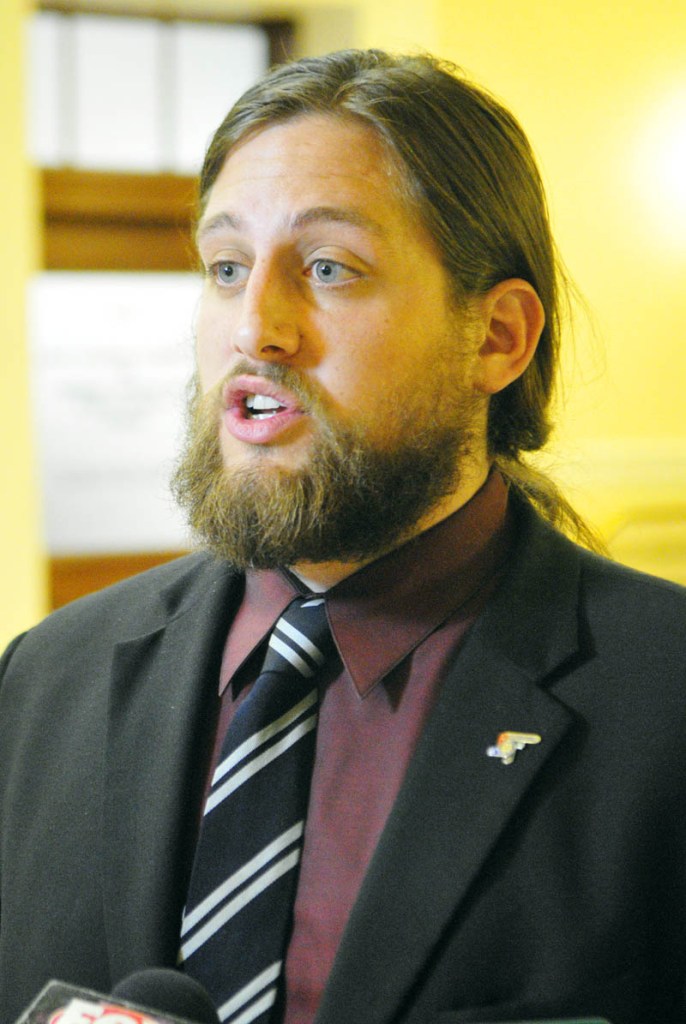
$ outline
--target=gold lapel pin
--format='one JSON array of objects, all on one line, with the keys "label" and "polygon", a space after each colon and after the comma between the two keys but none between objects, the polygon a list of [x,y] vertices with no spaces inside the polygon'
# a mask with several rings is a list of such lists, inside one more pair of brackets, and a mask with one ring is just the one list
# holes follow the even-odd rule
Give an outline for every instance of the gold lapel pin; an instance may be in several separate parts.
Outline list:
[{"label": "gold lapel pin", "polygon": [[541,736],[537,734],[511,731],[503,731],[498,736],[495,745],[487,748],[486,752],[489,757],[499,757],[504,765],[512,764],[518,751],[522,750],[528,745],[535,745],[541,742]]}]

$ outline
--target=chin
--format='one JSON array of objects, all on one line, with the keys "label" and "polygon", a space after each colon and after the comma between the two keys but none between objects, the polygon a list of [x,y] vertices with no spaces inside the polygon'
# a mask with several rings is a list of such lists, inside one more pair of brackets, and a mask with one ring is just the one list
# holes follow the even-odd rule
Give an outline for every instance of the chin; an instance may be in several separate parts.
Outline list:
[{"label": "chin", "polygon": [[298,450],[293,450],[295,446],[265,445],[249,445],[241,444],[238,451],[233,440],[228,452],[226,446],[222,445],[222,460],[225,470],[232,472],[238,471],[242,468],[253,470],[257,467],[263,467],[266,473],[271,469],[284,472],[301,470],[307,466],[310,455],[309,451],[303,451],[300,445]]}]

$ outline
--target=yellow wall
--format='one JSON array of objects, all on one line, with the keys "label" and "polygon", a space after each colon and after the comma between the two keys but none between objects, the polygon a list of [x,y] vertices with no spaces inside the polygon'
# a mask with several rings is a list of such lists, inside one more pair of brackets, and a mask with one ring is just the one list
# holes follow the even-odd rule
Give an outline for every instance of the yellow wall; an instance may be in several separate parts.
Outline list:
[{"label": "yellow wall", "polygon": [[651,506],[670,504],[672,521],[682,518],[682,537],[655,541],[686,549],[686,348],[683,326],[686,321],[686,5],[678,0],[649,4],[634,0],[530,0],[517,4],[495,0],[441,1],[442,51],[507,101],[523,123],[540,158],[549,193],[554,230],[565,261],[591,312],[577,320],[575,352],[570,348],[565,361],[565,400],[560,412],[554,471],[568,485],[579,506],[609,534],[626,517],[649,518]]},{"label": "yellow wall", "polygon": [[0,166],[2,170],[0,194],[0,329],[1,370],[0,375],[0,433],[2,457],[0,519],[0,644],[36,620],[44,611],[44,567],[37,518],[36,485],[28,399],[25,321],[25,287],[28,276],[35,263],[36,227],[33,185],[24,155],[21,98],[23,78],[22,55],[23,45],[21,0],[3,0],[0,4],[0,97]]}]

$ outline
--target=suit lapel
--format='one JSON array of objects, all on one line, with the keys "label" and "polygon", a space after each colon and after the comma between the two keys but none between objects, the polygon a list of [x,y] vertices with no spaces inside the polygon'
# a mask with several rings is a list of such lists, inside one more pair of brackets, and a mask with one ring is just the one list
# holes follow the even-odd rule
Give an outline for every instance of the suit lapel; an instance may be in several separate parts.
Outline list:
[{"label": "suit lapel", "polygon": [[207,562],[186,589],[182,585],[162,594],[163,609],[157,626],[117,646],[113,657],[106,773],[104,833],[105,859],[105,917],[113,981],[143,966],[174,963],[178,938],[178,923],[185,894],[200,806],[217,710],[217,683],[222,650],[237,588],[226,568]]},{"label": "suit lapel", "polygon": [[[492,850],[506,831],[527,791],[572,724],[572,715],[538,684],[577,651],[578,556],[568,543],[534,523],[525,528],[526,540],[514,562],[518,569],[501,587],[464,644],[427,725],[394,808],[383,833],[349,921],[317,1017],[318,1024],[383,1024],[396,1016],[447,926],[452,920]],[[541,745],[526,747],[509,766],[485,753],[504,729],[541,734]],[[525,624],[516,615],[521,608],[528,608]]]}]

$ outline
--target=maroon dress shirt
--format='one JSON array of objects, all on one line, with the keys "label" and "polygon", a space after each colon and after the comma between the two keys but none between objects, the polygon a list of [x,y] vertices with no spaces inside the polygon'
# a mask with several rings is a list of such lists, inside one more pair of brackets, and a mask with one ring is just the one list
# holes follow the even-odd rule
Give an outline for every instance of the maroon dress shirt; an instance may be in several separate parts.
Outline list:
[{"label": "maroon dress shirt", "polygon": [[[311,1024],[355,898],[449,663],[498,580],[509,549],[506,486],[498,473],[492,473],[484,486],[465,506],[426,532],[338,583],[326,593],[327,612],[342,663],[320,681],[320,706],[316,756],[294,916],[294,925],[286,960],[286,1024]],[[263,655],[263,642],[280,614],[301,589],[296,578],[282,571],[248,572],[244,597],[227,637],[220,678],[221,707],[215,749],[216,758],[229,722],[257,676]]]}]

